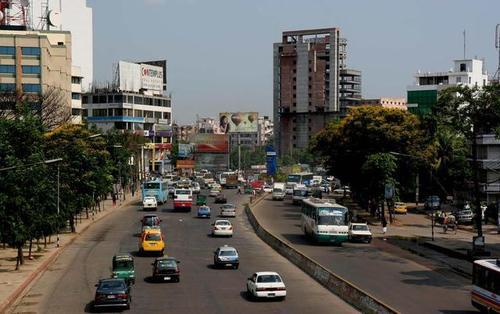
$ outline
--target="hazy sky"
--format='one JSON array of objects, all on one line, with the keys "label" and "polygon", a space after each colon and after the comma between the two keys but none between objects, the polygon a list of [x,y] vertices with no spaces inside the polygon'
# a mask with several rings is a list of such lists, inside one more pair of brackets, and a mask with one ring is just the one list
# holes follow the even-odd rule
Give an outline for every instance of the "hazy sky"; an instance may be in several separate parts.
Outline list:
[{"label": "hazy sky", "polygon": [[494,46],[495,27],[500,21],[500,0],[494,0],[245,0],[87,0],[94,12],[94,80],[109,81],[112,76],[112,64],[120,60],[168,59],[168,92],[172,93],[174,120],[181,123],[192,122],[198,116],[215,116],[222,111],[258,111],[262,114],[272,115],[272,44],[281,40],[281,31],[312,28],[340,27],[342,36],[348,39],[348,66],[363,71],[363,97],[406,96],[406,86],[413,83],[413,75],[418,71],[447,71],[452,65],[452,59],[463,57],[463,29],[467,35],[467,57],[485,58],[488,71],[493,74],[498,66],[498,54]]}]

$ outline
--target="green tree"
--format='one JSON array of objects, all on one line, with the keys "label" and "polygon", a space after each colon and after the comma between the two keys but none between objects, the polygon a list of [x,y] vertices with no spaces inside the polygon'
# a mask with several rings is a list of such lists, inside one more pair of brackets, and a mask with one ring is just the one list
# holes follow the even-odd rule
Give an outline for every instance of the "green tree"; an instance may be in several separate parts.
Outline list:
[{"label": "green tree", "polygon": [[[474,202],[476,213],[476,217],[482,217],[480,206],[481,197],[479,187],[479,172],[477,160],[477,137],[482,134],[495,133],[500,136],[500,84],[495,84],[481,88],[476,86],[470,87],[461,85],[448,88],[440,92],[437,105],[433,109],[433,114],[441,125],[448,127],[458,134],[464,137],[471,146],[472,164],[471,166],[474,190]],[[476,219],[476,224],[479,236],[482,236],[482,228],[481,219]]]},{"label": "green tree", "polygon": [[397,181],[401,184],[400,192],[407,193],[413,186],[413,180],[417,168],[429,163],[434,159],[435,149],[424,127],[417,117],[406,111],[370,106],[362,106],[351,109],[347,117],[339,122],[332,122],[312,140],[311,149],[315,154],[325,162],[325,166],[330,172],[345,182],[350,184],[352,189],[362,201],[367,201],[367,196],[364,192],[367,178],[361,172],[362,165],[367,161],[368,156],[379,153],[386,153],[393,152],[410,155],[415,158],[398,158]]}]

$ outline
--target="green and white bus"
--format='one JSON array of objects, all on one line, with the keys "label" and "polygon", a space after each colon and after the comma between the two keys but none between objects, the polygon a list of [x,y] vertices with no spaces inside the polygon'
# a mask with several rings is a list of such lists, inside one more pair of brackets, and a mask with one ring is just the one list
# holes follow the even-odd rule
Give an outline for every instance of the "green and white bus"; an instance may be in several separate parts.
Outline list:
[{"label": "green and white bus", "polygon": [[330,200],[323,200],[315,198],[308,198],[302,201],[301,227],[306,237],[311,238],[314,242],[319,242],[339,244],[348,240],[348,224],[349,226],[348,212],[347,208]]}]

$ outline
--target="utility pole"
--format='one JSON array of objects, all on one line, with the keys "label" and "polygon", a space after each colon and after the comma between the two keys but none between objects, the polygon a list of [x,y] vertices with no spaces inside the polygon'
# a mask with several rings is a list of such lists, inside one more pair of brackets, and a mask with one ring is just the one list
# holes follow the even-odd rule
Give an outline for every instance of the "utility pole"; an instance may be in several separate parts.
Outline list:
[{"label": "utility pole", "polygon": [[[58,163],[57,168],[57,215],[59,219],[60,211],[60,167]],[[59,249],[60,245],[59,230],[59,225],[57,225],[57,230],[56,245]]]}]

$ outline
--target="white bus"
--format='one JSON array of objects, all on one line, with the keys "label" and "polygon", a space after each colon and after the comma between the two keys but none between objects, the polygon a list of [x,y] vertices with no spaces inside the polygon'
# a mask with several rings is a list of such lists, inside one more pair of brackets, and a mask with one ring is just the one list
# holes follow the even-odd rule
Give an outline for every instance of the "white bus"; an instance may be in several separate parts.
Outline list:
[{"label": "white bus", "polygon": [[189,188],[176,188],[174,191],[173,203],[174,207],[175,210],[179,209],[183,209],[189,211],[191,210],[193,199],[193,194],[191,189]]},{"label": "white bus", "polygon": [[301,184],[297,184],[293,189],[292,196],[292,203],[295,205],[300,204],[302,200],[306,199],[309,195],[309,191],[307,187],[305,185]]},{"label": "white bus", "polygon": [[343,206],[327,200],[323,200],[315,198],[306,198],[302,202],[301,227],[306,237],[310,238],[316,242],[321,242],[332,243],[340,245],[344,242],[348,240],[348,227],[349,223],[348,214],[348,209]]},{"label": "white bus", "polygon": [[500,313],[500,259],[485,259],[483,260],[475,260],[473,266],[473,284],[471,294],[471,304],[483,313]]},{"label": "white bus", "polygon": [[308,185],[313,178],[313,173],[307,172],[302,172],[298,173],[295,173],[289,174],[287,180],[287,184],[301,184]]}]

